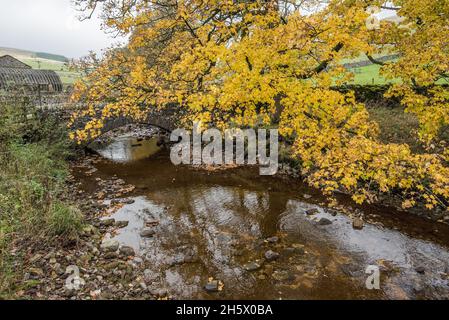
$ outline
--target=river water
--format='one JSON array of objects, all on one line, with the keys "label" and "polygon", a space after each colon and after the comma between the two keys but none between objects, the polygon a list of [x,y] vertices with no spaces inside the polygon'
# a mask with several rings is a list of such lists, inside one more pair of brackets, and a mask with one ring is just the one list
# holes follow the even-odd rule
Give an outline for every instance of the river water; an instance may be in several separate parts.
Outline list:
[{"label": "river water", "polygon": [[[367,222],[362,230],[355,230],[348,215],[328,209],[321,204],[325,201],[319,194],[296,179],[258,176],[258,168],[247,167],[213,172],[172,165],[167,150],[159,150],[155,140],[138,140],[124,136],[96,150],[103,158],[94,164],[96,171],[89,175],[79,168],[75,175],[87,192],[95,192],[95,181],[112,178],[120,179],[136,187],[131,196],[134,202],[124,206],[111,216],[116,219],[129,221],[129,226],[119,230],[115,236],[122,244],[132,246],[149,264],[144,276],[150,279],[150,288],[162,290],[174,298],[201,299],[406,299],[449,298],[449,226],[427,221],[413,215],[378,206],[359,207]],[[365,282],[371,273],[365,273],[369,266],[378,267],[380,274],[379,289],[368,289]],[[150,221],[156,233],[150,238],[142,238],[139,233]],[[208,292],[203,287],[213,279],[220,281],[219,292]],[[269,250],[280,256],[272,261],[263,258]],[[341,203],[356,208],[349,200],[342,198]],[[308,209],[316,209],[313,215],[305,214]]]}]

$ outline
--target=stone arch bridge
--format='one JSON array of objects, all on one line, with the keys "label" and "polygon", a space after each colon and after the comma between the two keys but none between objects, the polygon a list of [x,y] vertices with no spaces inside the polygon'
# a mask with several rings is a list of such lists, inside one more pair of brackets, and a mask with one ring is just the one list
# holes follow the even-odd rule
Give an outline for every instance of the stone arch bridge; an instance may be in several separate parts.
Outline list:
[{"label": "stone arch bridge", "polygon": [[[146,119],[137,121],[129,117],[121,116],[120,117],[108,118],[105,122],[103,127],[101,130],[101,135],[129,124],[140,124],[157,127],[169,133],[179,127],[181,118],[184,114],[178,106],[172,105],[159,110],[155,109],[148,112]],[[82,129],[91,118],[85,117],[77,120],[71,129]],[[94,139],[85,142],[88,144],[94,140]]]}]

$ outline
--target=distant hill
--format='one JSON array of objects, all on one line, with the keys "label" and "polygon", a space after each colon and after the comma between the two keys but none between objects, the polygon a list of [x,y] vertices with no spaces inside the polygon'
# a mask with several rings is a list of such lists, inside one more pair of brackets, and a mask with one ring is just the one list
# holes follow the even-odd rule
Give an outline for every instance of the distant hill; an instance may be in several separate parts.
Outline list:
[{"label": "distant hill", "polygon": [[69,61],[69,59],[63,55],[59,55],[45,52],[37,52],[19,49],[12,48],[0,47],[0,56],[5,55],[10,55],[15,57],[19,59],[33,59],[38,58],[65,63]]}]

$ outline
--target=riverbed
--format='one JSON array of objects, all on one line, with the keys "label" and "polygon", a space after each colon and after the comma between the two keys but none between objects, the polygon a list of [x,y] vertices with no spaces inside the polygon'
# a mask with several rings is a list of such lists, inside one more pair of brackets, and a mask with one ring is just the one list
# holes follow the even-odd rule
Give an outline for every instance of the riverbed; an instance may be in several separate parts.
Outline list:
[{"label": "riverbed", "polygon": [[[111,236],[124,245],[131,246],[147,266],[144,275],[150,290],[160,290],[163,295],[176,299],[443,299],[449,298],[449,226],[380,206],[356,206],[348,199],[339,199],[346,210],[326,208],[325,198],[299,180],[283,176],[263,177],[258,175],[258,168],[250,167],[211,171],[185,166],[175,166],[170,162],[168,150],[158,147],[156,139],[140,139],[124,135],[96,148],[98,155],[92,163],[94,169],[74,168],[75,177],[87,194],[93,195],[99,191],[99,181],[118,180],[133,186],[133,190],[121,207],[109,216],[118,221],[128,221],[128,225],[115,231]],[[379,289],[373,288],[366,283],[373,270],[379,270]],[[364,221],[363,228],[353,228],[354,215],[362,217]],[[104,203],[109,204],[116,200],[105,193]],[[142,236],[142,230],[153,229],[151,236]]]}]

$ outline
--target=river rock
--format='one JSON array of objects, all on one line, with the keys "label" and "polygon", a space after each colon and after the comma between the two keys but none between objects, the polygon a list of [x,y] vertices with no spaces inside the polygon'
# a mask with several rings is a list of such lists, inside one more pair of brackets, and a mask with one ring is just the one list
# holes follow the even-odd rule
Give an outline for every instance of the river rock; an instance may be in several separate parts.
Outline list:
[{"label": "river rock", "polygon": [[129,246],[123,246],[121,247],[120,247],[119,251],[122,255],[127,256],[135,256],[135,252],[133,248]]},{"label": "river rock", "polygon": [[115,227],[120,228],[124,228],[128,226],[129,222],[130,221],[116,221],[115,223]]},{"label": "river rock", "polygon": [[314,208],[310,209],[309,209],[305,211],[306,214],[310,216],[313,215],[317,214],[319,211],[318,209]]},{"label": "river rock", "polygon": [[108,219],[104,219],[100,221],[100,225],[106,227],[108,227],[114,225],[115,221],[115,219],[113,218],[106,218]]},{"label": "river rock", "polygon": [[143,259],[139,257],[134,257],[133,260],[134,263],[139,265],[143,263]]},{"label": "river rock", "polygon": [[313,197],[312,196],[308,194],[304,194],[303,196],[305,199],[309,199]]},{"label": "river rock", "polygon": [[106,239],[102,241],[101,245],[101,249],[106,252],[113,252],[117,251],[119,247],[119,243],[117,240],[111,239]]},{"label": "river rock", "polygon": [[156,232],[155,231],[153,228],[145,228],[140,232],[140,236],[145,238],[149,238],[154,236]]},{"label": "river rock", "polygon": [[272,236],[274,237],[267,238],[266,241],[266,242],[271,243],[273,244],[278,242],[279,240],[280,239],[276,236]]},{"label": "river rock", "polygon": [[270,250],[266,252],[265,253],[264,255],[267,261],[273,261],[279,258],[280,254],[271,250]]},{"label": "river rock", "polygon": [[425,272],[425,267],[423,266],[417,266],[416,268],[415,266],[415,271],[420,274],[424,274]]},{"label": "river rock", "polygon": [[136,203],[135,202],[135,200],[133,199],[124,199],[123,202],[124,204],[128,204],[128,205]]},{"label": "river rock", "polygon": [[353,224],[352,222],[353,229],[358,230],[362,230],[364,226],[364,223],[362,219],[357,217],[353,219]]},{"label": "river rock", "polygon": [[146,220],[145,223],[146,227],[153,227],[158,226],[160,222],[159,221],[154,219],[149,219],[151,220]]},{"label": "river rock", "polygon": [[275,280],[280,281],[294,280],[293,279],[293,275],[292,275],[286,271],[283,271],[277,270],[273,272],[272,276]]},{"label": "river rock", "polygon": [[296,244],[292,244],[293,250],[294,248],[294,253],[297,254],[305,254],[305,246],[303,244],[295,243]]},{"label": "river rock", "polygon": [[262,260],[255,260],[257,261],[250,262],[244,265],[243,267],[246,271],[250,272],[259,270],[262,266],[263,262]]},{"label": "river rock", "polygon": [[326,218],[322,218],[318,221],[318,225],[319,225],[323,226],[332,224],[332,221]]}]

